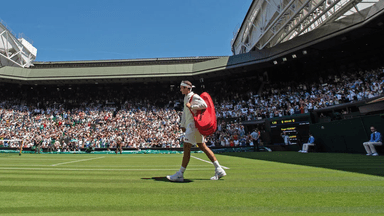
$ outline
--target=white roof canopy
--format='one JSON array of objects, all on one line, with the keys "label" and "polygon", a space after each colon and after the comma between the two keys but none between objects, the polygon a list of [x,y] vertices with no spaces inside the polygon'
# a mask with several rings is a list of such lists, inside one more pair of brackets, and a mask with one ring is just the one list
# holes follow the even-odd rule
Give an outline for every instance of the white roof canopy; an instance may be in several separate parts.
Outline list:
[{"label": "white roof canopy", "polygon": [[36,58],[37,53],[37,49],[34,47],[26,39],[22,38],[17,39],[1,20],[0,25],[0,67],[5,66],[13,66],[25,68],[26,67],[31,67],[32,63]]},{"label": "white roof canopy", "polygon": [[359,13],[360,11],[370,7],[380,0],[255,0],[252,4],[244,21],[241,27],[235,36],[232,41],[232,50],[234,54],[246,53],[255,48],[260,50],[266,48],[272,47],[276,45],[311,31],[324,25],[338,20],[354,13]]}]

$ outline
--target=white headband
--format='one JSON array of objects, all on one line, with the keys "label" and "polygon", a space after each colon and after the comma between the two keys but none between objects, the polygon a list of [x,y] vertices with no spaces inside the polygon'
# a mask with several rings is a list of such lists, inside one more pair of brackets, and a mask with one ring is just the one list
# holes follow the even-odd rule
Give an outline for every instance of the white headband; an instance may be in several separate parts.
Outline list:
[{"label": "white headband", "polygon": [[189,88],[195,88],[195,86],[193,85],[191,86],[183,82],[181,82],[180,86],[183,86]]}]

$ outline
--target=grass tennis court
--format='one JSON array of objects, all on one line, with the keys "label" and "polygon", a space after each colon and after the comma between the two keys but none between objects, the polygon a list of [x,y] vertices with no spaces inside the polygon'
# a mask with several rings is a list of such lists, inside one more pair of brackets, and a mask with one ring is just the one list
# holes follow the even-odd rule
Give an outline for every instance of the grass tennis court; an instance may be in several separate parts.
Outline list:
[{"label": "grass tennis court", "polygon": [[0,154],[0,215],[126,215],[130,214],[141,215],[256,215],[371,215],[384,214],[384,157],[368,157],[364,155],[327,153],[302,154],[295,152],[251,152],[249,153],[229,153],[216,155],[221,164],[227,168],[227,176],[217,181],[208,180],[214,173],[213,165],[202,160],[208,160],[204,154],[194,154],[185,175],[186,183],[170,183],[164,177],[179,170],[182,154],[114,155],[86,155],[24,154],[20,157],[16,154]]}]

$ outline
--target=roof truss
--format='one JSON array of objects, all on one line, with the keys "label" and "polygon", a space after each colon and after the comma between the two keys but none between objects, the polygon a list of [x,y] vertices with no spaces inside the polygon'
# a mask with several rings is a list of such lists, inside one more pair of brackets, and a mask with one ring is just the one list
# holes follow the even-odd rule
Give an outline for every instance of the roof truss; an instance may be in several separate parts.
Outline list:
[{"label": "roof truss", "polygon": [[28,42],[22,38],[18,40],[7,27],[0,21],[0,66],[15,66],[24,68],[31,66],[33,61],[36,57],[36,49]]},{"label": "roof truss", "polygon": [[235,54],[239,54],[248,52],[255,48],[260,50],[266,48],[272,47],[278,44],[292,39],[322,26],[328,23],[333,22],[352,13],[359,13],[360,10],[368,7],[378,2],[378,0],[256,0],[253,3],[241,27],[232,41],[232,50]]}]

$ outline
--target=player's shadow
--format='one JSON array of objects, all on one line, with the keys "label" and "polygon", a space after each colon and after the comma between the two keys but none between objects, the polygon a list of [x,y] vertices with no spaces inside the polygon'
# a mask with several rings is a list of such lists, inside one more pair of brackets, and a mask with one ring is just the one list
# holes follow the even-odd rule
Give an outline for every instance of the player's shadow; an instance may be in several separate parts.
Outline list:
[{"label": "player's shadow", "polygon": [[194,181],[188,179],[184,179],[184,181],[182,182],[173,182],[169,181],[166,177],[152,177],[150,178],[140,178],[143,180],[148,180],[161,181],[165,182],[178,183],[190,183]]}]

